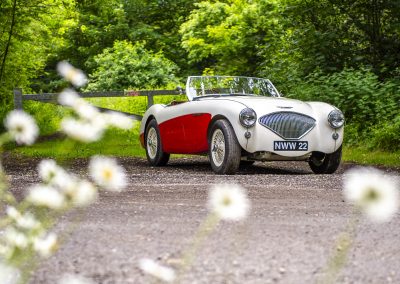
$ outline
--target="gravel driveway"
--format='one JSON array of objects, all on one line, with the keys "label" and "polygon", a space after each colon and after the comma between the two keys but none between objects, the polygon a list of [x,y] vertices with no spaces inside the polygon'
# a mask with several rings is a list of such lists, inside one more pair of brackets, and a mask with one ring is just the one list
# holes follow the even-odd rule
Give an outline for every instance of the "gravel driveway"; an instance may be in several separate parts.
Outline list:
[{"label": "gravel driveway", "polygon": [[[63,273],[78,273],[92,279],[97,283],[151,283],[152,279],[142,273],[138,268],[138,260],[144,257],[151,258],[171,267],[178,267],[183,252],[189,247],[198,228],[207,215],[206,203],[208,190],[211,185],[221,183],[237,183],[247,188],[252,204],[251,214],[244,223],[220,223],[199,249],[192,267],[183,277],[182,283],[313,283],[317,282],[335,246],[335,241],[353,216],[352,208],[343,201],[341,190],[342,173],[352,165],[345,165],[334,175],[313,175],[306,163],[298,162],[260,163],[241,169],[235,176],[218,176],[213,173],[205,157],[189,159],[174,158],[166,168],[150,168],[144,159],[128,158],[119,159],[127,170],[130,183],[127,189],[120,193],[102,192],[97,202],[83,212],[70,213],[62,218],[56,230],[65,231],[74,228],[70,236],[53,256],[43,262],[32,279],[32,283],[55,283]],[[400,283],[400,218],[398,214],[391,222],[383,224],[372,224],[363,218],[358,224],[356,237],[346,266],[339,278],[339,283]],[[6,171],[10,175],[12,188],[18,195],[23,187],[39,181],[35,170],[37,160],[15,160],[6,158],[4,162]],[[75,160],[71,166],[73,172],[86,175],[87,160]]]}]

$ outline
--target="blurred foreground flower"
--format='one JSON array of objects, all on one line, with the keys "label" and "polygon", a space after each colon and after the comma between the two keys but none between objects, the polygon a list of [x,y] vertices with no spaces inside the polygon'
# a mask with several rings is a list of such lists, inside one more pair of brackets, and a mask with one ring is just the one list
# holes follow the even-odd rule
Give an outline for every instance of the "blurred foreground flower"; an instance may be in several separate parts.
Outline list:
[{"label": "blurred foreground flower", "polygon": [[116,127],[125,130],[127,130],[133,127],[133,120],[127,115],[113,111],[109,111],[105,113],[101,113],[98,109],[82,98],[73,89],[65,89],[59,96],[58,100],[60,104],[71,107],[74,111],[78,118],[67,117],[62,120],[61,125],[61,130],[71,138],[80,142],[89,143],[99,140],[102,136],[107,127]]},{"label": "blurred foreground flower", "polygon": [[129,117],[128,116],[118,112],[112,111],[111,111],[104,113],[106,121],[108,125],[114,127],[119,128],[124,130],[128,130],[132,128],[133,126],[133,120]]},{"label": "blurred foreground flower", "polygon": [[73,139],[84,143],[88,143],[97,141],[101,138],[103,134],[105,129],[105,125],[98,123],[93,123],[89,121],[79,120],[72,118],[64,118],[61,123],[61,130],[69,137]]},{"label": "blurred foreground flower", "polygon": [[344,178],[344,188],[343,193],[346,200],[358,208],[369,217],[372,221],[381,222],[389,221],[399,208],[399,193],[396,180],[392,177],[383,173],[382,171],[372,168],[357,168],[348,171]]},{"label": "blurred foreground flower", "polygon": [[38,171],[39,175],[43,182],[47,184],[61,187],[62,186],[68,182],[71,177],[69,175],[62,167],[58,166],[54,160],[49,159],[45,159],[40,162],[38,166]]},{"label": "blurred foreground flower", "polygon": [[19,228],[30,230],[32,229],[36,229],[40,227],[40,222],[38,222],[34,216],[34,215],[29,212],[24,212],[26,213],[22,214],[14,207],[10,206],[8,206],[6,210],[7,215],[14,221]]},{"label": "blurred foreground flower", "polygon": [[80,87],[84,86],[87,82],[87,78],[86,76],[81,70],[74,67],[69,63],[66,61],[62,61],[57,64],[57,70],[62,77],[69,81],[76,87]]},{"label": "blurred foreground flower", "polygon": [[124,168],[117,164],[116,160],[114,159],[102,156],[95,156],[91,158],[89,166],[89,172],[91,176],[95,182],[97,184],[105,189],[113,191],[121,191],[127,184],[125,171]]},{"label": "blurred foreground flower", "polygon": [[176,277],[175,272],[173,269],[163,266],[150,259],[144,258],[139,261],[139,268],[144,272],[147,274],[151,275],[165,282],[172,282],[174,281]]},{"label": "blurred foreground flower", "polygon": [[21,110],[14,110],[9,113],[5,119],[4,125],[9,132],[12,138],[19,144],[25,144],[30,145],[34,143],[38,135],[39,131],[34,119],[28,114]]},{"label": "blurred foreground flower", "polygon": [[42,257],[49,257],[58,247],[58,243],[56,234],[52,233],[51,233],[44,237],[43,236],[36,238],[35,237],[34,243],[33,243],[35,251],[39,253]]},{"label": "blurred foreground flower", "polygon": [[250,202],[247,196],[247,193],[245,189],[238,185],[232,184],[225,184],[221,185],[217,185],[211,188],[209,194],[208,202],[208,206],[211,212],[215,213],[220,219],[231,221],[238,221],[246,218],[249,212],[250,208]]},{"label": "blurred foreground flower", "polygon": [[2,284],[15,284],[19,283],[20,277],[20,272],[15,268],[11,266],[7,265],[0,261],[0,279]]},{"label": "blurred foreground flower", "polygon": [[63,195],[53,187],[44,185],[33,185],[29,190],[26,200],[35,205],[36,206],[42,206],[57,210],[64,208],[65,204],[65,199]]}]

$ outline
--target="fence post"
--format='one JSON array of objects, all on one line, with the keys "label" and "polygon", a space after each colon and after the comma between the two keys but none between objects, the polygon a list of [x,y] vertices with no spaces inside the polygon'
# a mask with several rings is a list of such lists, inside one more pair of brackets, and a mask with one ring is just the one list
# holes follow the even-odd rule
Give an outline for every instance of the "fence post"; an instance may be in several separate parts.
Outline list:
[{"label": "fence post", "polygon": [[148,94],[147,96],[148,98],[148,102],[147,109],[151,107],[154,103],[153,95],[152,94]]},{"label": "fence post", "polygon": [[14,109],[21,109],[22,111],[23,107],[22,94],[22,89],[20,88],[14,88],[13,92],[14,94]]}]

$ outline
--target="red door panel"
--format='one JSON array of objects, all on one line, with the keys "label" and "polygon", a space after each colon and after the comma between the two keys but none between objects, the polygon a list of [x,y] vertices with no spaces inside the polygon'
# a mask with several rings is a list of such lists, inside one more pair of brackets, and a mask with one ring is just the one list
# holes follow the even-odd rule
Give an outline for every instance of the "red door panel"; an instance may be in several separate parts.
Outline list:
[{"label": "red door panel", "polygon": [[208,149],[207,132],[209,123],[211,119],[211,114],[205,113],[198,113],[196,114],[191,114],[178,117],[164,122],[159,125],[162,143],[163,145],[163,151],[169,153],[192,154],[206,152]]}]

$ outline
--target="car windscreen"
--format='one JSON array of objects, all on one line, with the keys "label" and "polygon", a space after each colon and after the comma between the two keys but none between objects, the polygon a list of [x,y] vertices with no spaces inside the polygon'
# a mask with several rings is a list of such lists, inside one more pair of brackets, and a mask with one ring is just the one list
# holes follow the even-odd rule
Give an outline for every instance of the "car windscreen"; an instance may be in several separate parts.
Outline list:
[{"label": "car windscreen", "polygon": [[267,79],[250,77],[232,76],[193,76],[188,78],[187,87],[188,96],[191,98],[202,96],[211,96],[234,95],[268,96],[271,97],[279,97],[279,93],[271,82]]}]

